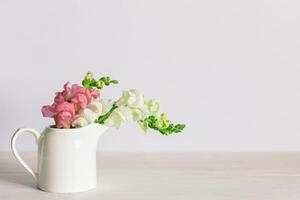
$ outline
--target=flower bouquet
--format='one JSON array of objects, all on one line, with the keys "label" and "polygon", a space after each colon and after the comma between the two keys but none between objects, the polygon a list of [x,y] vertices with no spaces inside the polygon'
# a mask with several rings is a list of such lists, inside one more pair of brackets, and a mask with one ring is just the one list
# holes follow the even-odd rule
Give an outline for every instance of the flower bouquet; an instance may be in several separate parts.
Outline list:
[{"label": "flower bouquet", "polygon": [[112,127],[119,128],[122,123],[130,121],[137,122],[145,133],[149,128],[158,131],[164,135],[181,132],[185,128],[185,124],[174,124],[169,120],[167,119],[166,114],[160,112],[160,106],[158,102],[152,99],[145,99],[143,95],[136,89],[132,89],[128,91],[124,91],[121,97],[116,101],[109,99],[102,99],[100,96],[100,92],[103,88],[112,84],[118,84],[118,80],[112,80],[109,76],[105,76],[98,79],[94,78],[92,73],[88,72],[82,82],[82,85],[74,84],[70,86],[66,83],[63,91],[57,92],[52,105],[46,105],[42,107],[42,113],[44,117],[54,118],[56,128],[77,128],[86,126],[95,123],[102,124],[108,127]]}]

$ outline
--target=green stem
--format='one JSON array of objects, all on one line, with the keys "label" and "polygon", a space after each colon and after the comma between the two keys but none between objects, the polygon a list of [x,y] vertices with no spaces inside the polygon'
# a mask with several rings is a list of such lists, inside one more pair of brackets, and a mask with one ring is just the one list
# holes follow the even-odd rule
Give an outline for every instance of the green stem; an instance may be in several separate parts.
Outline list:
[{"label": "green stem", "polygon": [[119,107],[115,104],[113,104],[111,109],[105,114],[99,117],[95,122],[100,124],[104,124],[105,120],[107,120],[112,113],[116,108],[117,108]]}]

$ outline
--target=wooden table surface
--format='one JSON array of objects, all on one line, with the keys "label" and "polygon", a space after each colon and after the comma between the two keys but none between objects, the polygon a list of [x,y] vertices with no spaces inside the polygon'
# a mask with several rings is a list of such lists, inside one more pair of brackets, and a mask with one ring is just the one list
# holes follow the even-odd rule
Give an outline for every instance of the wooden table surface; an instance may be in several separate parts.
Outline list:
[{"label": "wooden table surface", "polygon": [[[300,200],[300,153],[99,153],[97,158],[98,174],[98,185],[96,189],[85,192],[72,194],[57,194],[44,192],[37,189],[32,178],[17,162],[14,158],[11,153],[0,153],[0,200],[58,200],[62,199],[71,200],[122,200],[126,199],[131,200],[174,200],[187,200],[191,199],[200,200],[280,200]],[[23,153],[24,159],[34,167],[36,164],[36,155],[32,153]]]}]

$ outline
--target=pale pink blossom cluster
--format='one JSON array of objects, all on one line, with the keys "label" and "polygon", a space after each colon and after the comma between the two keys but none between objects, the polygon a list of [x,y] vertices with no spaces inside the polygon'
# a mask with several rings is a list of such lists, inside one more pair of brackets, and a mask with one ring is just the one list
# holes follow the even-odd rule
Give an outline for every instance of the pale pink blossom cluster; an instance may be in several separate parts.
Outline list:
[{"label": "pale pink blossom cluster", "polygon": [[57,92],[52,105],[46,105],[42,107],[42,113],[44,117],[54,118],[55,122],[57,128],[70,128],[73,121],[77,119],[81,111],[87,107],[91,102],[93,100],[98,98],[100,94],[98,89],[92,89],[90,90],[79,85],[75,84],[71,85],[71,87],[66,83],[62,92]]}]

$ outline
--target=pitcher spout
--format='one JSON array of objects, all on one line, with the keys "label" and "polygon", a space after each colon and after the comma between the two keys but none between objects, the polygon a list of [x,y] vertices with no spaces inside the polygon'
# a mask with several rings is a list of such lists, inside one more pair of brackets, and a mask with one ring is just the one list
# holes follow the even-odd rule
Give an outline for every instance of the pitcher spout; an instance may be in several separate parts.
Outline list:
[{"label": "pitcher spout", "polygon": [[87,126],[89,134],[88,132],[87,135],[88,133],[91,140],[92,140],[91,143],[95,142],[97,146],[97,144],[99,139],[104,133],[108,128],[109,127],[99,124],[95,124],[97,123],[93,124]]}]

